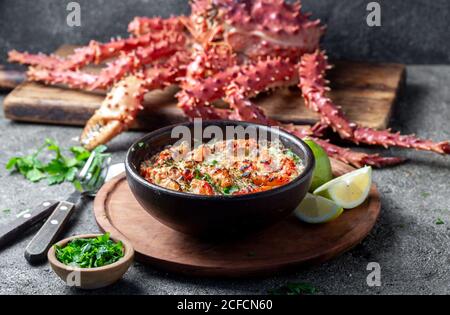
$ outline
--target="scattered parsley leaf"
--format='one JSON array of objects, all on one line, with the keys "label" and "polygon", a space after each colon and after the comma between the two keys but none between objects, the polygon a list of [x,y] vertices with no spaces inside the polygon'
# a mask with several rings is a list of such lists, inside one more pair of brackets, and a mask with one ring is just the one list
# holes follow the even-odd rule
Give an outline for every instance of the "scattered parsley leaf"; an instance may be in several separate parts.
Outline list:
[{"label": "scattered parsley leaf", "polygon": [[11,209],[3,209],[2,212],[5,213],[10,213],[11,211]]},{"label": "scattered parsley leaf", "polygon": [[277,289],[271,290],[269,292],[270,294],[277,295],[297,295],[310,294],[314,294],[318,291],[315,287],[308,283],[287,283],[287,284]]},{"label": "scattered parsley leaf", "polygon": [[13,157],[15,158],[11,158],[7,163],[6,166],[5,166],[7,170],[10,170],[18,163],[19,159],[18,157]]},{"label": "scattered parsley leaf", "polygon": [[70,150],[74,156],[77,161],[83,161],[87,160],[90,155],[90,151],[89,151],[84,148],[80,146],[72,146],[70,149]]},{"label": "scattered parsley leaf", "polygon": [[426,198],[430,196],[430,193],[426,192],[422,192],[421,195],[423,198]]},{"label": "scattered parsley leaf", "polygon": [[79,239],[75,239],[69,242],[66,246],[62,247],[55,245],[56,256],[58,260],[66,265],[84,268],[92,268],[99,267],[111,264],[117,261],[124,256],[123,244],[120,242],[117,243],[110,239],[108,232],[95,238]]},{"label": "scattered parsley leaf", "polygon": [[37,157],[45,147],[47,145],[42,145],[37,151],[32,154],[21,157],[14,157],[9,160],[6,165],[6,169],[19,172],[29,180],[38,181],[38,177],[42,178],[37,171],[41,171],[43,165],[42,162],[37,159]]},{"label": "scattered parsley leaf", "polygon": [[144,143],[142,142],[140,142],[137,144],[139,148],[142,148],[144,145]]},{"label": "scattered parsley leaf", "polygon": [[44,173],[40,170],[37,168],[32,168],[32,169],[26,172],[25,177],[32,182],[37,182],[46,177],[45,173]]},{"label": "scattered parsley leaf", "polygon": [[441,225],[446,223],[441,219],[441,218],[437,218],[435,222],[436,225]]},{"label": "scattered parsley leaf", "polygon": [[[81,185],[76,179],[76,174],[84,165],[89,157],[91,152],[80,146],[73,146],[69,148],[72,157],[63,156],[62,150],[55,140],[50,139],[46,139],[44,144],[37,151],[32,154],[21,157],[14,157],[9,160],[5,167],[12,172],[16,171],[20,173],[27,179],[33,182],[37,182],[46,178],[49,185],[61,184],[66,181],[74,183],[75,187],[81,191]],[[97,153],[93,167],[98,167],[102,165],[103,159],[110,155],[105,153],[107,146],[101,145],[93,150]],[[46,164],[41,160],[38,157],[44,149],[53,153],[54,157]],[[98,177],[93,176],[92,180],[96,181]],[[96,169],[96,174],[99,175],[100,171]]]}]

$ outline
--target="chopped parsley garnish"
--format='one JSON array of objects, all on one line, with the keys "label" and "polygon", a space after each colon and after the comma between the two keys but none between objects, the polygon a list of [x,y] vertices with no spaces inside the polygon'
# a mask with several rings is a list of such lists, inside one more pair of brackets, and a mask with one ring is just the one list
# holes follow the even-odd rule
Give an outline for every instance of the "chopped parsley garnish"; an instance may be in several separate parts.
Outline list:
[{"label": "chopped parsley garnish", "polygon": [[117,243],[110,239],[109,232],[95,238],[75,239],[69,242],[66,246],[62,247],[55,245],[56,257],[58,260],[66,265],[83,268],[89,268],[100,267],[114,263],[124,256],[123,244],[119,241]]},{"label": "chopped parsley garnish", "polygon": [[300,160],[299,156],[294,153],[291,149],[286,149],[286,155],[293,159],[295,163],[299,163],[300,161]]},{"label": "chopped parsley garnish", "polygon": [[11,209],[3,209],[2,212],[5,213],[10,213],[11,211]]},{"label": "chopped parsley garnish", "polygon": [[213,184],[213,181],[210,175],[208,174],[203,174],[202,179],[206,181],[210,184]]},{"label": "chopped parsley garnish", "polygon": [[200,179],[198,180],[202,179],[202,175],[199,169],[200,168],[195,168],[197,169],[194,169],[193,173],[193,177],[196,179]]},{"label": "chopped parsley garnish", "polygon": [[422,192],[421,195],[423,198],[426,198],[430,196],[430,193],[426,192]]},{"label": "chopped parsley garnish", "polygon": [[223,194],[228,195],[230,195],[240,190],[239,186],[235,185],[231,185],[233,186],[225,187],[223,190]]},{"label": "chopped parsley garnish", "polygon": [[270,294],[277,295],[299,295],[310,294],[314,294],[318,291],[315,287],[308,283],[287,283],[287,284],[277,289],[271,290],[269,292]]},{"label": "chopped parsley garnish", "polygon": [[437,218],[435,222],[436,225],[441,225],[445,223],[441,218]]},{"label": "chopped parsley garnish", "polygon": [[210,165],[214,166],[218,164],[218,161],[216,160],[212,160],[210,164]]},{"label": "chopped parsley garnish", "polygon": [[[6,165],[6,168],[12,172],[19,172],[28,180],[32,182],[38,182],[43,179],[47,179],[48,185],[60,184],[66,181],[74,183],[75,187],[79,188],[80,185],[76,179],[76,174],[84,165],[89,157],[91,152],[80,146],[73,146],[69,148],[72,156],[69,157],[62,154],[62,150],[54,140],[46,139],[45,143],[33,153],[25,156],[19,156],[11,158]],[[100,145],[94,150],[97,154],[92,164],[99,164],[103,159],[110,155],[103,152],[107,149],[105,145]],[[52,159],[46,163],[42,160],[38,158],[45,149],[54,155]]]}]

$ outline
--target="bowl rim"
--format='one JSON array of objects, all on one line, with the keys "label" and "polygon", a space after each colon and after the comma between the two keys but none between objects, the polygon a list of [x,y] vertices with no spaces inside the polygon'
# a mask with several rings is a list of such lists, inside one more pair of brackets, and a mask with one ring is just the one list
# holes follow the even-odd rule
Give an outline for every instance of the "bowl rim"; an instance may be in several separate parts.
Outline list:
[{"label": "bowl rim", "polygon": [[123,245],[124,249],[124,256],[114,263],[99,267],[87,268],[83,268],[74,266],[70,266],[63,263],[58,260],[56,256],[55,245],[64,246],[72,240],[82,238],[94,238],[105,234],[103,233],[92,233],[90,234],[85,234],[75,235],[61,240],[51,246],[47,254],[49,262],[57,267],[64,269],[68,271],[77,271],[89,273],[105,271],[126,263],[133,259],[134,255],[134,248],[128,240],[114,236],[110,235],[111,239],[116,242],[121,241]]},{"label": "bowl rim", "polygon": [[[142,177],[131,165],[131,157],[139,143],[146,142],[150,139],[166,132],[177,126],[190,126],[195,122],[185,122],[183,123],[178,123],[157,129],[143,136],[134,142],[128,149],[125,159],[125,169],[138,183],[148,188],[160,191],[174,196],[187,198],[191,199],[212,201],[213,200],[223,201],[228,200],[248,200],[260,197],[269,197],[286,191],[306,180],[309,174],[313,172],[315,165],[315,159],[312,151],[306,143],[298,137],[283,130],[281,128],[277,130],[280,136],[288,139],[297,146],[301,148],[305,153],[306,157],[303,161],[305,163],[305,167],[301,174],[289,183],[269,190],[247,194],[239,195],[204,195],[185,192],[181,192],[169,189],[149,182]],[[269,133],[273,133],[270,126],[249,122],[230,120],[203,120],[201,125],[209,125],[215,123],[254,126],[258,128],[265,128]]]}]

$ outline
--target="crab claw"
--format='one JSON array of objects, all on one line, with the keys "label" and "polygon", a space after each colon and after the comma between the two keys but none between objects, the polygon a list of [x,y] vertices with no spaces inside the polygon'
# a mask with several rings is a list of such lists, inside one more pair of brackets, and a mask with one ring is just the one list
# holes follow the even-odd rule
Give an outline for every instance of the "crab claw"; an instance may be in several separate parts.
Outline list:
[{"label": "crab claw", "polygon": [[141,104],[146,90],[143,86],[145,80],[141,77],[133,75],[127,77],[116,84],[108,94],[99,108],[87,123],[79,140],[83,146],[90,150],[94,149],[98,145],[106,143],[125,129],[131,126],[138,112],[143,108]]}]

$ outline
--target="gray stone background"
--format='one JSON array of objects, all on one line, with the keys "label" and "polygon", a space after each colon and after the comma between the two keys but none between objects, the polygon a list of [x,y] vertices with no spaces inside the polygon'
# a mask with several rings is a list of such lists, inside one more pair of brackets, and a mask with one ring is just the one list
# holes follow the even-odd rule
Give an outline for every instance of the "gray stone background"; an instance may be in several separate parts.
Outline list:
[{"label": "gray stone background", "polygon": [[[450,35],[449,31],[450,4],[449,0],[380,0],[382,15],[382,27],[368,27],[366,23],[366,6],[371,0],[303,0],[304,9],[313,13],[313,17],[321,18],[329,27],[322,46],[327,49],[331,56],[350,59],[385,61],[408,63],[450,63]],[[66,5],[71,0],[1,0],[0,5],[0,63],[4,63],[7,51],[11,49],[50,52],[63,43],[83,44],[92,39],[104,41],[115,35],[126,35],[126,25],[135,15],[160,15],[165,17],[171,14],[188,13],[188,0],[77,0],[81,7],[81,27],[69,27],[66,23]]]},{"label": "gray stone background", "polygon": [[[307,282],[317,288],[320,294],[450,294],[450,210],[448,200],[450,193],[450,158],[432,153],[398,149],[385,150],[370,148],[371,152],[409,158],[409,162],[397,167],[374,171],[374,180],[381,192],[382,210],[379,220],[367,238],[354,249],[321,265],[259,279],[214,280],[183,277],[163,272],[136,262],[123,279],[114,286],[96,291],[82,291],[67,287],[51,270],[48,263],[31,268],[23,257],[24,249],[35,233],[37,227],[27,232],[15,243],[0,250],[0,294],[262,294],[290,282]],[[412,64],[431,63],[440,65],[409,65],[407,84],[395,108],[390,126],[396,130],[438,140],[450,139],[450,88],[450,65],[442,65],[449,62],[449,0],[401,0],[382,1],[382,28],[368,28],[365,23],[365,6],[368,1],[354,0],[304,0],[305,7],[329,24],[329,30],[325,38],[324,45],[332,56],[351,59],[393,61]],[[0,54],[3,61],[6,51],[12,48],[49,52],[62,43],[85,43],[91,38],[106,40],[112,35],[125,34],[126,25],[133,16],[160,14],[166,17],[169,13],[187,11],[186,2],[181,0],[149,1],[140,0],[120,1],[80,0],[82,11],[82,27],[72,29],[65,25],[65,6],[68,1],[56,0],[48,1],[0,0]],[[10,122],[3,117],[1,105],[5,94],[0,94],[0,224],[7,224],[20,212],[47,198],[62,198],[71,191],[71,185],[49,186],[44,182],[35,184],[27,181],[17,174],[10,175],[3,167],[10,157],[29,153],[47,137],[55,139],[65,147],[77,144],[73,139],[80,134],[81,128]],[[72,235],[98,231],[92,212],[91,200],[78,209],[63,237]],[[122,161],[128,146],[143,133],[126,132],[109,143],[114,162]],[[366,283],[367,272],[366,267],[369,262],[380,262],[382,274],[382,287],[369,287]],[[440,218],[445,224],[436,224]]]}]

